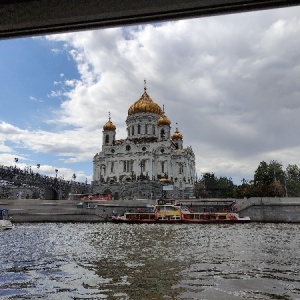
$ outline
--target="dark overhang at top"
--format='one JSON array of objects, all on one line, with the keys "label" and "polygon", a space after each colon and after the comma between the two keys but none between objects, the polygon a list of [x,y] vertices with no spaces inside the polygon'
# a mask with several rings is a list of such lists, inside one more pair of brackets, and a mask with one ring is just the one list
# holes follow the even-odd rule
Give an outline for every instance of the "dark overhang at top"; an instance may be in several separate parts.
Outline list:
[{"label": "dark overhang at top", "polygon": [[258,10],[284,7],[300,5],[300,0],[254,0],[246,0],[242,1],[236,0],[0,0],[0,39],[16,37],[21,37],[82,30],[112,27],[182,19]]}]

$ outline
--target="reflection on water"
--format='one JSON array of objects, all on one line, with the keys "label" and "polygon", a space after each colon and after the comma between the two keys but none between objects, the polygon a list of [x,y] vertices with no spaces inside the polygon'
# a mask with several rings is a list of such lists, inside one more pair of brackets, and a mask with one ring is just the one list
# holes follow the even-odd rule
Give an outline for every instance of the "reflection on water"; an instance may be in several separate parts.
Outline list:
[{"label": "reflection on water", "polygon": [[0,232],[1,241],[0,246],[1,263],[0,268],[0,299],[210,299],[300,299],[300,224],[260,224],[256,223],[223,225],[179,224],[119,224],[107,223],[91,224],[51,223],[49,224],[17,224],[15,230]]}]

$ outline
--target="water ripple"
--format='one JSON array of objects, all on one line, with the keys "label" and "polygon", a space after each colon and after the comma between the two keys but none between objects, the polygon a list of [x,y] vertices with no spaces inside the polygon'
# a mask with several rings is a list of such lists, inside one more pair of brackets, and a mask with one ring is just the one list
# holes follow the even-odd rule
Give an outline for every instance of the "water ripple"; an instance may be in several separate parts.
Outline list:
[{"label": "water ripple", "polygon": [[262,224],[256,223],[227,225],[175,224],[142,224],[138,225],[105,223],[92,224],[86,223],[42,223],[38,224],[18,224],[14,230],[1,232],[0,295],[1,299],[113,299],[225,299],[300,299],[300,233],[298,224]]}]

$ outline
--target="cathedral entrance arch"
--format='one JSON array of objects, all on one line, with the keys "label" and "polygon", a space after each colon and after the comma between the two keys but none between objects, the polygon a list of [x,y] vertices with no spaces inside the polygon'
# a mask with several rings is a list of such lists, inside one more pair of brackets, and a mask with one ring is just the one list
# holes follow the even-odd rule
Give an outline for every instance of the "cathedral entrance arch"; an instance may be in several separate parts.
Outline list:
[{"label": "cathedral entrance arch", "polygon": [[134,179],[130,176],[124,176],[122,180],[124,182],[132,182],[133,180]]},{"label": "cathedral entrance arch", "polygon": [[44,189],[44,196],[43,198],[47,200],[59,200],[59,192],[54,189],[51,187],[47,187],[45,188]]}]

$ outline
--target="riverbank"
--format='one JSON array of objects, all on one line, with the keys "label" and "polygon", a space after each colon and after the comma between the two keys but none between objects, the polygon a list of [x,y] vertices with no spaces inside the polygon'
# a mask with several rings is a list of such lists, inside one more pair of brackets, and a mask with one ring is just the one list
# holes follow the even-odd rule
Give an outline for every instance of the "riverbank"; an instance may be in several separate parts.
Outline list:
[{"label": "riverbank", "polygon": [[78,201],[70,200],[48,200],[26,199],[19,199],[15,200],[9,199],[2,199],[0,202],[0,207],[8,209],[10,215],[14,223],[23,222],[98,222],[106,220],[101,216],[96,215],[95,212],[87,209],[78,209],[76,205]]},{"label": "riverbank", "polygon": [[[88,205],[85,203],[81,206],[77,200],[51,200],[29,199],[0,199],[0,207],[8,209],[10,215],[15,223],[30,222],[104,222],[109,221],[114,209],[120,214],[130,209],[136,209],[139,207],[148,207],[154,204],[155,200],[126,200],[104,201],[99,203]],[[249,217],[254,222],[273,222],[300,223],[300,198],[251,198],[249,199],[235,199],[238,212],[241,217]]]},{"label": "riverbank", "polygon": [[104,222],[109,221],[109,217],[111,216],[114,209],[116,209],[121,213],[130,208],[140,207],[144,207],[155,203],[151,200],[131,201],[105,201],[95,204],[87,206],[86,203],[81,207],[78,200],[51,200],[29,199],[0,199],[0,207],[8,209],[9,213],[12,218],[13,222],[19,223],[26,222]]}]

